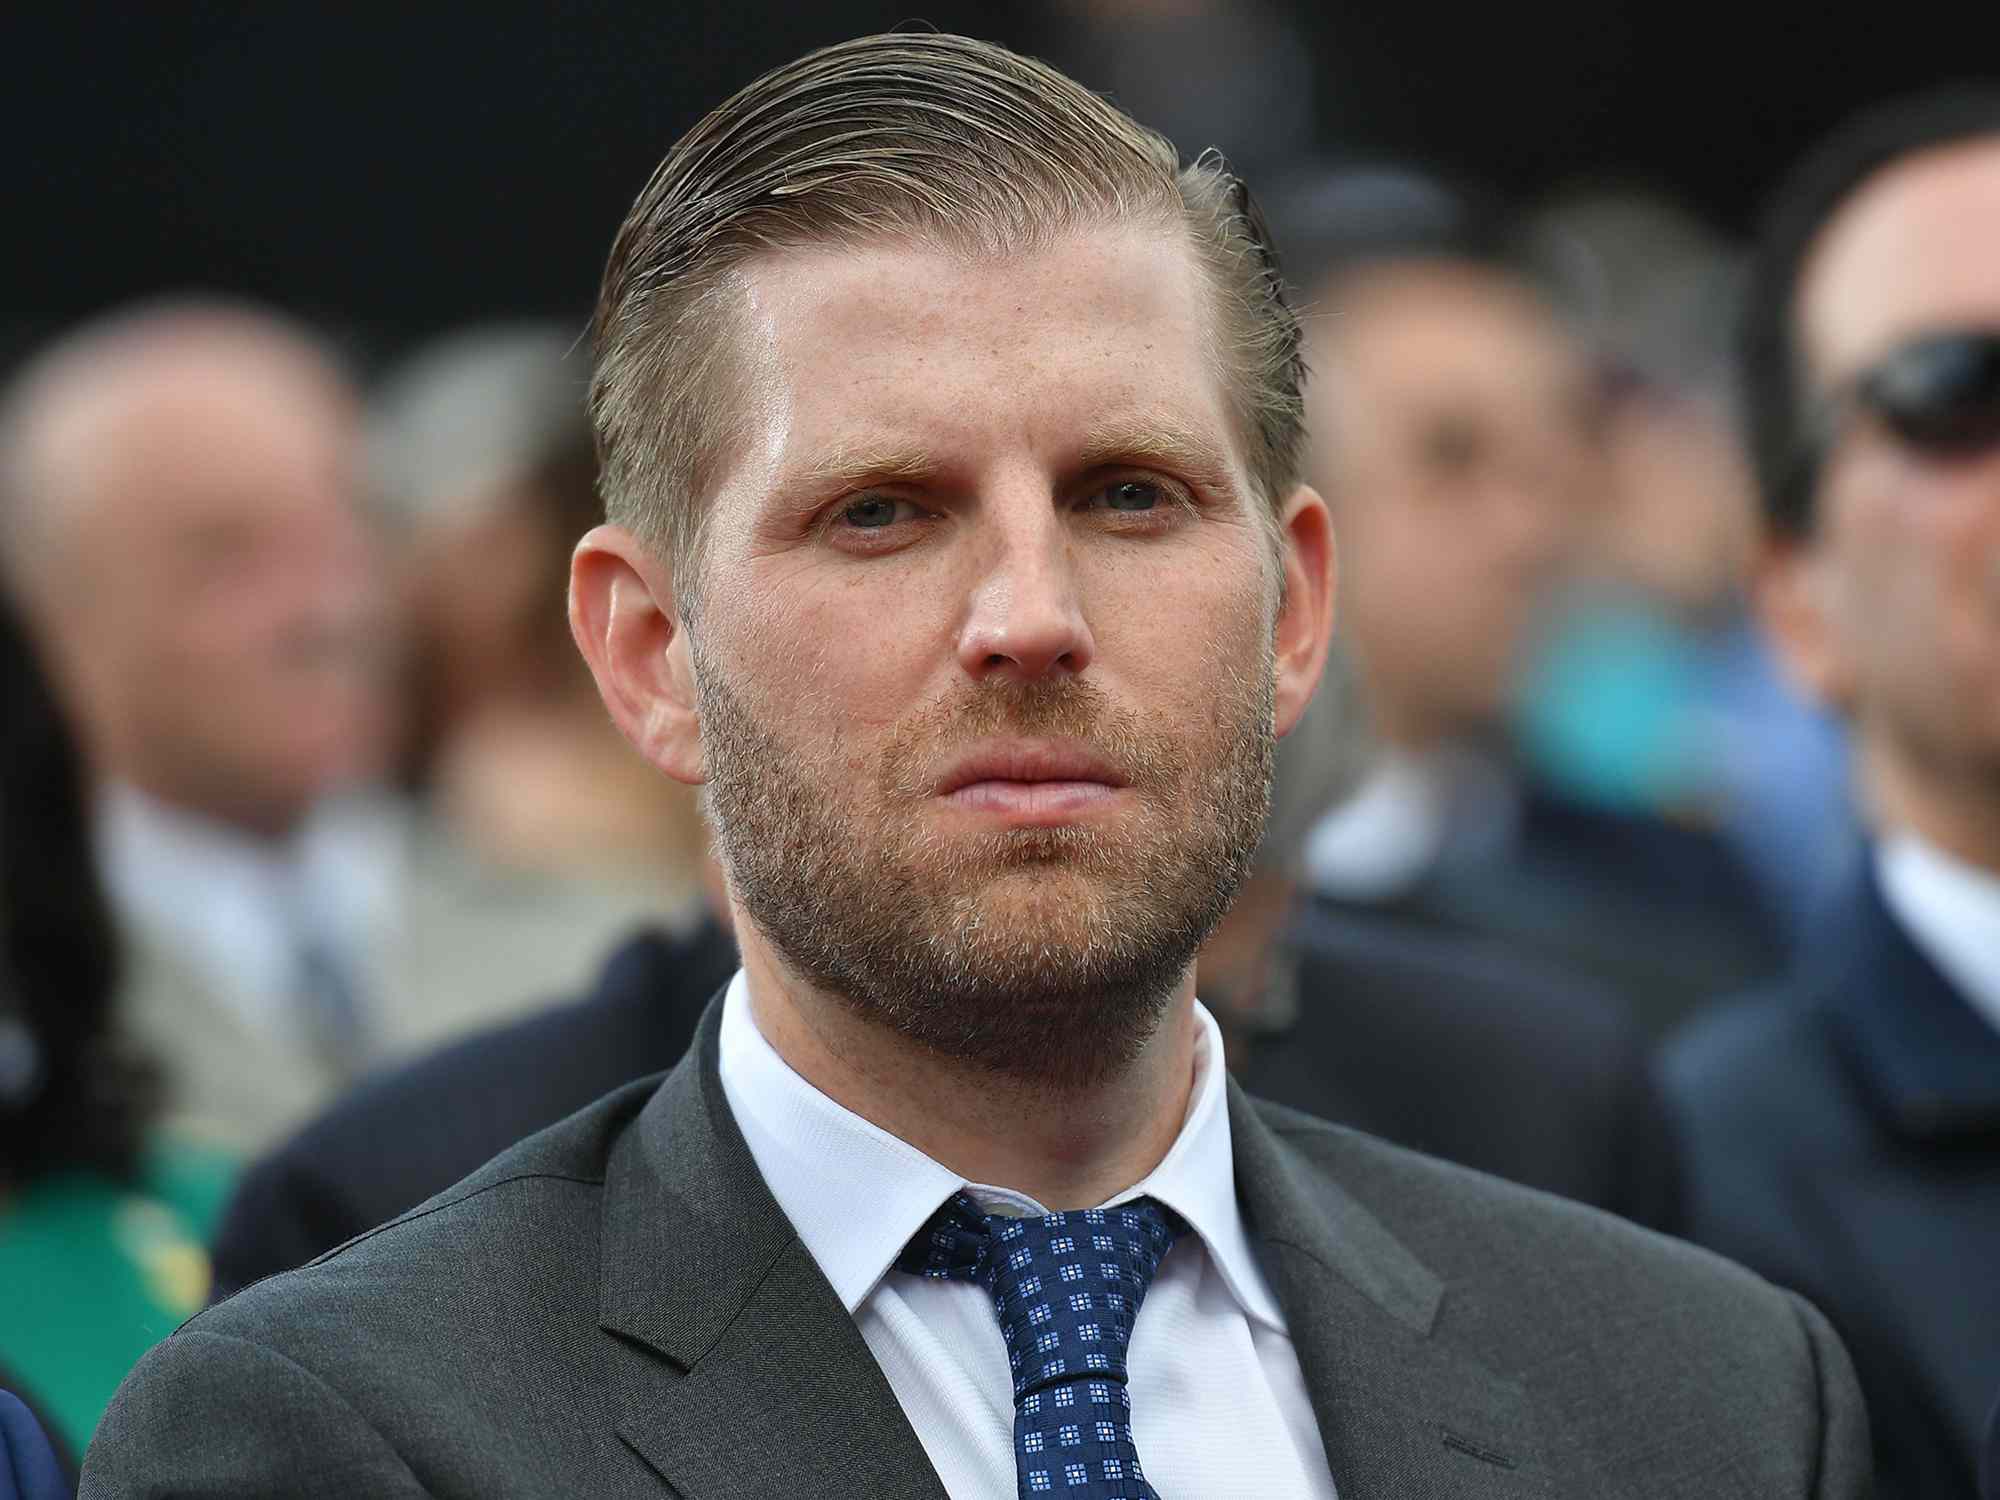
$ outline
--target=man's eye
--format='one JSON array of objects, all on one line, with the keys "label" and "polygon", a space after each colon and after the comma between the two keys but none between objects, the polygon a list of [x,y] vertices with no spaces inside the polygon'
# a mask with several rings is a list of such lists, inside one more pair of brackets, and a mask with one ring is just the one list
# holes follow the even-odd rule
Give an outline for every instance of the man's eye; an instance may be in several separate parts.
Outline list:
[{"label": "man's eye", "polygon": [[1110,484],[1101,492],[1108,509],[1119,511],[1144,511],[1153,509],[1163,498],[1160,485],[1140,480],[1126,480]]},{"label": "man's eye", "polygon": [[842,510],[841,519],[845,524],[860,529],[879,529],[893,524],[900,516],[899,508],[907,503],[890,497],[866,496],[851,503]]}]

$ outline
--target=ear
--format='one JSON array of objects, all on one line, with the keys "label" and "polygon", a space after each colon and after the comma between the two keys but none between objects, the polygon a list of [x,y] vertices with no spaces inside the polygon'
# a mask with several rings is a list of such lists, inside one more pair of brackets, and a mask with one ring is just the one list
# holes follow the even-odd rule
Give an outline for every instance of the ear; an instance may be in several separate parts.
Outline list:
[{"label": "ear", "polygon": [[623,527],[604,524],[587,533],[573,550],[568,609],[572,632],[616,725],[647,759],[676,780],[695,786],[705,780],[692,663],[675,604],[670,567]]},{"label": "ear", "polygon": [[1841,712],[1850,711],[1854,690],[1854,670],[1844,646],[1833,595],[1834,581],[1811,540],[1786,539],[1767,543],[1756,568],[1755,595],[1758,616],[1795,686],[1826,707]]},{"label": "ear", "polygon": [[1289,733],[1303,715],[1323,672],[1333,625],[1336,575],[1336,556],[1331,518],[1326,503],[1312,487],[1301,485],[1290,494],[1280,516],[1283,586],[1274,632],[1276,680],[1274,704],[1275,732],[1280,736]]}]

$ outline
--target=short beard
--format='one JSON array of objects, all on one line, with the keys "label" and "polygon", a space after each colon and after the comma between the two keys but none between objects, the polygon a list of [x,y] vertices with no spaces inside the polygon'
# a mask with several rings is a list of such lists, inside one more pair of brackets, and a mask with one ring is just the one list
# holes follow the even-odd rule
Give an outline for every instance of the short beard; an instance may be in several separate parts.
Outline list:
[{"label": "short beard", "polygon": [[[845,1002],[855,1014],[951,1061],[1057,1093],[1090,1089],[1127,1068],[1158,1030],[1174,991],[1244,881],[1268,814],[1274,739],[1272,660],[1267,642],[1260,661],[1205,723],[1150,726],[1080,678],[987,682],[963,700],[918,713],[891,738],[875,779],[849,774],[850,756],[835,728],[805,747],[781,736],[752,710],[697,647],[695,657],[710,819],[733,893],[750,920],[803,980]],[[991,734],[1070,738],[1089,745],[1127,777],[1139,807],[1115,829],[1067,826],[936,837],[921,826],[935,771],[952,748]],[[793,713],[791,723],[813,724],[811,711]]]}]

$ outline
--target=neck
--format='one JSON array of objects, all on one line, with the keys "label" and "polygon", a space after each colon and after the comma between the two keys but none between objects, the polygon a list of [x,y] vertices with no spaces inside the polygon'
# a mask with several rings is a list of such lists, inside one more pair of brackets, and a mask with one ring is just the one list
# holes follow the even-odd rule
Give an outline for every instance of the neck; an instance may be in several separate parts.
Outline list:
[{"label": "neck", "polygon": [[1934,766],[1874,736],[1862,737],[1859,768],[1863,792],[1879,829],[1886,834],[1906,832],[1975,867],[2000,874],[2000,777],[1991,765],[1973,770]]},{"label": "neck", "polygon": [[123,781],[152,803],[188,819],[203,823],[279,852],[295,837],[306,820],[307,807],[294,803],[261,802],[252,800],[228,801],[219,798],[188,796],[185,789],[163,780],[125,771],[112,778]]},{"label": "neck", "polygon": [[753,1016],[761,1034],[794,1072],[841,1105],[915,1147],[969,1181],[1018,1190],[1054,1211],[1096,1206],[1145,1177],[1162,1159],[1179,1133],[1191,1093],[1196,1032],[1192,967],[1176,991],[1162,1022],[1126,1068],[1081,1090],[1059,1090],[960,1064],[855,1013],[843,999],[823,992],[796,976],[739,912],[736,921]]}]

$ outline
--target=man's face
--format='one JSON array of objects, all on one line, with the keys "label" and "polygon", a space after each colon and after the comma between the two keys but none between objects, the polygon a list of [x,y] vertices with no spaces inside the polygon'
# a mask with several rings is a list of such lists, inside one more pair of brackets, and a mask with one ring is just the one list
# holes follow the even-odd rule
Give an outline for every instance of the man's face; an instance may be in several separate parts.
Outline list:
[{"label": "man's face", "polygon": [[371,770],[387,736],[389,714],[375,558],[353,502],[355,415],[330,394],[260,368],[231,371],[200,363],[131,396],[105,417],[102,443],[78,464],[79,507],[67,539],[75,562],[63,610],[92,739],[111,770],[195,811],[278,832],[328,787]]},{"label": "man's face", "polygon": [[740,907],[798,973],[914,1039],[958,1058],[1051,1081],[1088,1079],[1123,1062],[1151,1028],[1241,879],[1268,804],[1279,569],[1213,365],[1207,294],[1189,250],[1171,232],[1130,227],[1092,234],[999,261],[917,246],[793,251],[751,262],[741,284],[750,436],[714,502],[692,639],[704,762],[721,853]]},{"label": "man's face", "polygon": [[1587,365],[1551,314],[1514,282],[1472,265],[1414,262],[1358,273],[1343,284],[1314,327],[1312,410],[1316,477],[1336,510],[1346,567],[1345,621],[1385,734],[1416,744],[1486,725],[1505,708],[1523,641],[1550,576],[1575,537],[1597,457],[1589,431]]},{"label": "man's face", "polygon": [[[1802,551],[1820,624],[1807,676],[1824,698],[1853,714],[1861,733],[1945,774],[2000,778],[2000,450],[1969,457],[1926,456],[1863,414],[1843,425],[1819,480],[1816,531]],[[1889,169],[1864,186],[1827,226],[1801,280],[1797,315],[1810,386],[1830,391],[1917,335],[1955,328],[2000,329],[2000,139],[1923,153]]]}]

